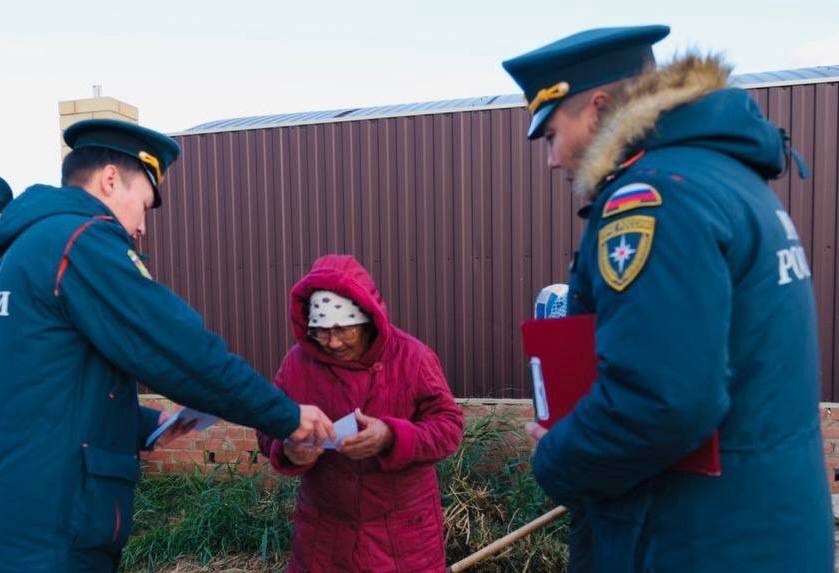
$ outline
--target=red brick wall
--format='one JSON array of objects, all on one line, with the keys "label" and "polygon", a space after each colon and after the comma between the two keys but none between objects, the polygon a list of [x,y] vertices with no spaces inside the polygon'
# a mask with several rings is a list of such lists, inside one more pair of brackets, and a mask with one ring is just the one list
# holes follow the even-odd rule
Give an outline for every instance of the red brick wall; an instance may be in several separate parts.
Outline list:
[{"label": "red brick wall", "polygon": [[[265,458],[259,455],[254,430],[222,421],[203,432],[190,434],[167,445],[141,455],[144,465],[144,472],[148,475],[185,471],[192,471],[195,467],[205,472],[227,464],[234,465],[239,472],[248,473],[271,471]],[[839,403],[823,403],[820,409],[821,415],[825,457],[828,470],[828,479],[834,493],[839,493],[839,482],[834,482],[834,470],[839,468]],[[512,400],[501,402],[460,401],[467,416],[486,414],[493,410],[501,412],[511,412],[523,418],[533,417],[530,401]],[[174,409],[173,403],[157,395],[143,395],[140,400],[146,405],[160,409]]]},{"label": "red brick wall", "polygon": [[[254,430],[222,421],[202,432],[193,432],[165,446],[158,446],[154,451],[141,453],[145,475],[154,475],[198,469],[206,473],[220,466],[233,465],[240,472],[248,474],[261,471],[272,472],[267,459],[259,454],[258,447]],[[459,400],[468,416],[486,414],[493,410],[500,412],[511,412],[523,418],[532,417],[532,407],[529,400],[514,400],[494,403],[490,401],[480,402]],[[171,401],[158,395],[141,395],[141,403],[154,408],[171,410],[176,408]]]},{"label": "red brick wall", "polygon": [[[159,446],[152,451],[140,453],[144,472],[148,475],[163,474],[184,471],[191,471],[195,468],[208,472],[219,466],[228,464],[235,465],[238,471],[248,473],[268,469],[266,459],[258,456],[258,448],[254,430],[222,421],[202,432],[193,432],[165,446]],[[154,395],[143,395],[140,403],[158,409],[175,409],[172,402],[160,396]]]},{"label": "red brick wall", "polygon": [[839,482],[834,481],[834,473],[839,467],[839,403],[823,403],[820,408],[821,412],[821,421],[822,433],[824,441],[824,451],[826,463],[828,471],[828,481],[831,486],[832,492],[839,494]]}]

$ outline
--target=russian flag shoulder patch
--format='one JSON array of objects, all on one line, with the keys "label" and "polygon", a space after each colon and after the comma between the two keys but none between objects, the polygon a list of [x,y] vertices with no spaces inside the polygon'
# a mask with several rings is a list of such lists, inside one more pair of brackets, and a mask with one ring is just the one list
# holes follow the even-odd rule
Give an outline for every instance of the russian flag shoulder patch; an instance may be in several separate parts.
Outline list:
[{"label": "russian flag shoulder patch", "polygon": [[660,206],[663,202],[660,193],[652,186],[646,183],[631,183],[620,188],[611,195],[603,207],[602,216],[604,218],[610,217],[636,208]]}]

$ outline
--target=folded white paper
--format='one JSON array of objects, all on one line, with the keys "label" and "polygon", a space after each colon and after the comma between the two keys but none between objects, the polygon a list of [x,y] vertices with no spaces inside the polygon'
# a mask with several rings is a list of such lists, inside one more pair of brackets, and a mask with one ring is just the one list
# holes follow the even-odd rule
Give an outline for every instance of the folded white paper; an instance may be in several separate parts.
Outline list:
[{"label": "folded white paper", "polygon": [[351,413],[341,418],[333,423],[336,434],[336,439],[334,441],[327,437],[322,446],[325,449],[337,449],[345,438],[358,434],[358,425],[354,412]]},{"label": "folded white paper", "polygon": [[147,439],[146,444],[146,448],[150,448],[160,436],[168,429],[179,420],[182,420],[185,425],[195,420],[196,424],[192,431],[201,431],[211,426],[217,422],[220,418],[189,408],[183,408],[156,429]]},{"label": "folded white paper", "polygon": [[[354,412],[351,413],[333,422],[333,426],[336,433],[336,438],[334,441],[327,437],[321,445],[321,448],[333,450],[339,448],[345,438],[355,435],[359,432],[356,418]],[[314,447],[314,438],[301,443],[306,446]],[[294,441],[287,439],[288,443]]]}]

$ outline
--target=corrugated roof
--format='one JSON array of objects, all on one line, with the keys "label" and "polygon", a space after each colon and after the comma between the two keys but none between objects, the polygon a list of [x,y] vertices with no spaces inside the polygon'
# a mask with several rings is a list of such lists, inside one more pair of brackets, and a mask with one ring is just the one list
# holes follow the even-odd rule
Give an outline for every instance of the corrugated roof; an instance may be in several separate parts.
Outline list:
[{"label": "corrugated roof", "polygon": [[[501,95],[371,107],[279,114],[217,120],[200,124],[173,135],[189,135],[193,134],[267,128],[370,119],[483,110],[516,107],[524,105],[522,94]],[[731,83],[742,88],[754,88],[839,81],[839,65],[767,72],[743,74],[732,76]]]},{"label": "corrugated roof", "polygon": [[218,120],[197,125],[175,135],[179,135],[249,129],[258,129],[332,122],[407,116],[501,108],[516,107],[523,105],[523,99],[520,93],[511,95],[489,96],[382,106],[363,108],[350,108],[312,112],[290,113]]},{"label": "corrugated roof", "polygon": [[767,72],[740,74],[732,77],[732,84],[745,88],[762,87],[769,87],[783,85],[794,85],[839,81],[839,65],[833,66],[823,66]]}]

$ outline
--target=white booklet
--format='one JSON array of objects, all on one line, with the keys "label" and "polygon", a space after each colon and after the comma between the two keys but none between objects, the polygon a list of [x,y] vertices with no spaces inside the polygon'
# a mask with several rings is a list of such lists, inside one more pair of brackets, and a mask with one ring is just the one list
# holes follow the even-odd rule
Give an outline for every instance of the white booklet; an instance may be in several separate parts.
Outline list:
[{"label": "white booklet", "polygon": [[219,419],[218,417],[189,408],[183,408],[158,427],[147,439],[146,444],[146,448],[151,447],[155,442],[165,431],[179,420],[182,420],[184,424],[188,424],[193,421],[197,422],[192,431],[201,431],[215,424]]},{"label": "white booklet", "polygon": [[336,438],[334,441],[327,437],[323,444],[323,449],[338,449],[345,438],[356,435],[359,431],[356,417],[354,412],[351,413],[332,423],[336,433]]}]

